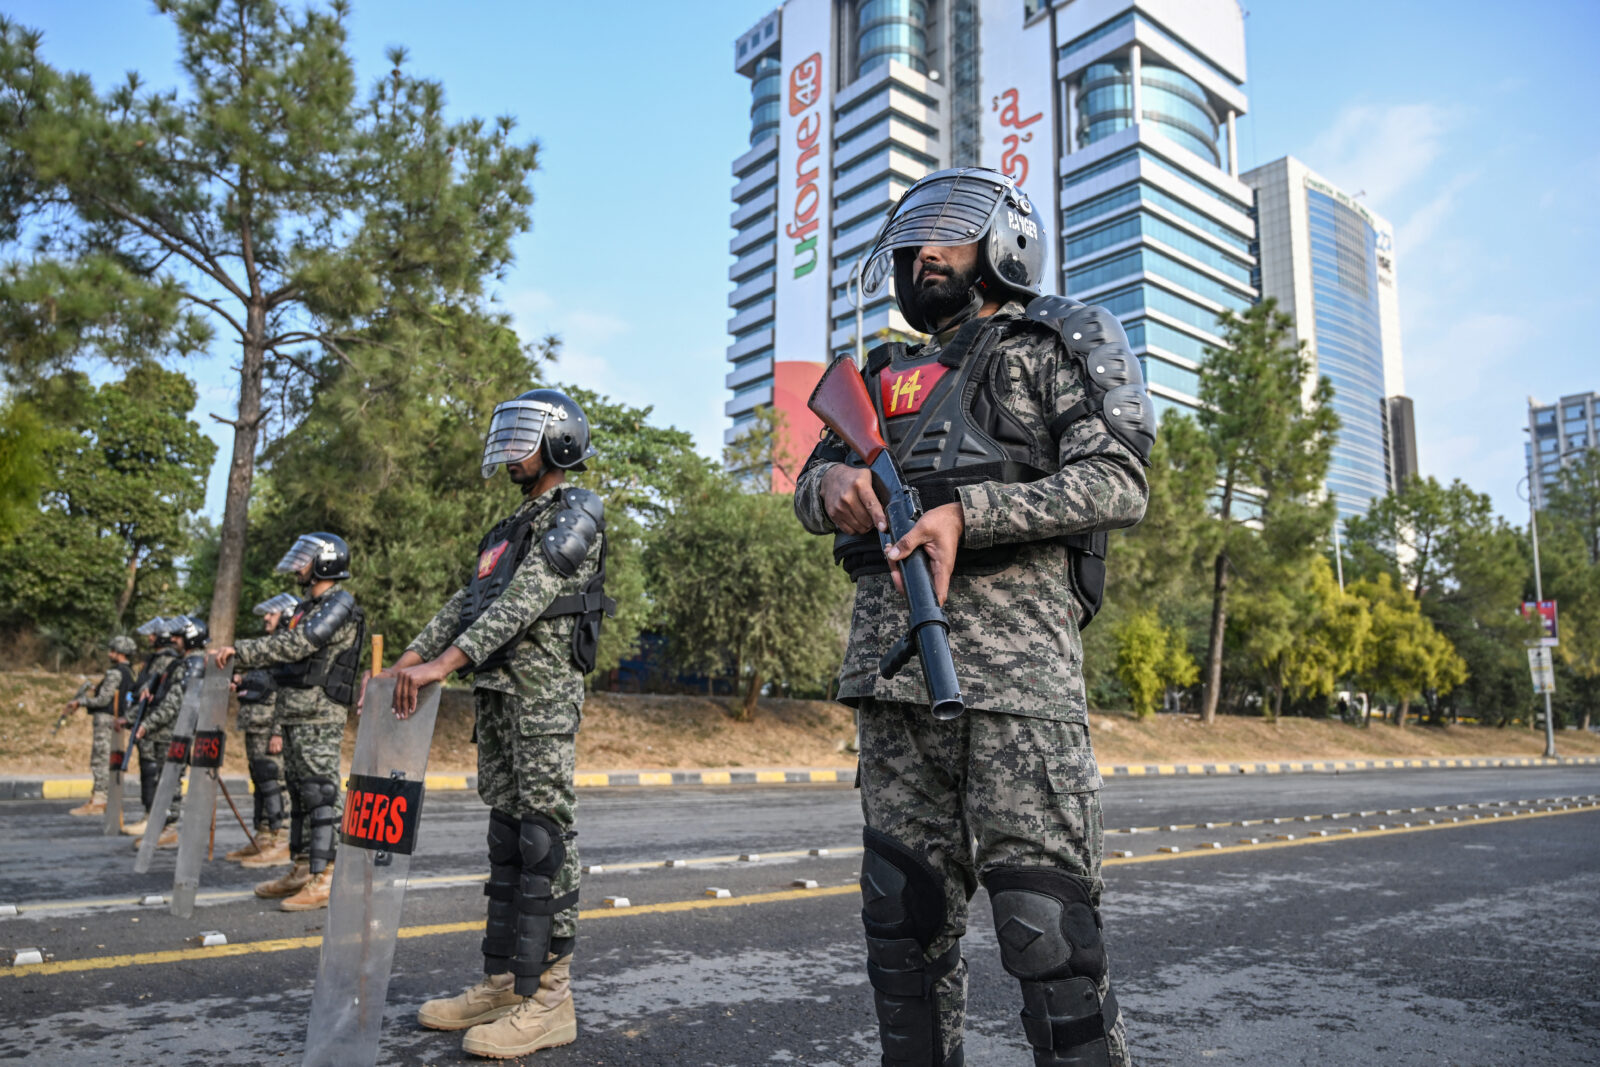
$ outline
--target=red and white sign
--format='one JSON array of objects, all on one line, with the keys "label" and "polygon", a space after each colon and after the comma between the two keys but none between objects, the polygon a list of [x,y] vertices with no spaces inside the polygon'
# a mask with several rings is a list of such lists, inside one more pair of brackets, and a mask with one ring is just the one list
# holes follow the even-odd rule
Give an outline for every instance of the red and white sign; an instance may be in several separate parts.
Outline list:
[{"label": "red and white sign", "polygon": [[1557,615],[1557,603],[1553,599],[1543,601],[1523,602],[1518,610],[1520,614],[1528,618],[1536,618],[1540,621],[1544,636],[1536,642],[1529,642],[1553,647],[1559,643],[1559,637]]},{"label": "red and white sign", "polygon": [[[1053,58],[1050,43],[1050,22],[1053,12],[1028,22],[1024,0],[991,0],[985,4],[980,27],[980,54],[987,60],[980,65],[981,163],[1010,175],[1020,189],[1028,194],[1050,238],[1047,244],[1042,286],[1045,293],[1055,293],[1057,286],[1056,259],[1059,219],[1052,218],[1055,208],[1054,178],[1056,167],[1053,128]],[[988,61],[990,57],[1005,57],[1003,62]]]}]

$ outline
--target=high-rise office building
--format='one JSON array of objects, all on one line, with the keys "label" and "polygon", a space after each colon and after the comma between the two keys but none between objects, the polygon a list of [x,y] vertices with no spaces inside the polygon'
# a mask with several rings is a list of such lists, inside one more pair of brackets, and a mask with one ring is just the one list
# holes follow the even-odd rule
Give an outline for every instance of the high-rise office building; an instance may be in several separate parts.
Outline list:
[{"label": "high-rise office building", "polygon": [[1563,396],[1556,404],[1542,405],[1529,397],[1527,431],[1530,437],[1524,446],[1531,493],[1536,507],[1544,507],[1549,490],[1554,486],[1562,468],[1569,466],[1600,439],[1600,392]]},{"label": "high-rise office building", "polygon": [[[1157,405],[1195,406],[1198,364],[1207,345],[1218,343],[1217,313],[1245,308],[1257,298],[1251,192],[1238,178],[1233,126],[1246,107],[1243,14],[1235,0],[788,0],[735,42],[735,67],[751,81],[751,147],[733,163],[729,371],[726,439],[742,433],[760,405],[774,405],[789,425],[790,455],[802,459],[819,428],[803,402],[829,358],[912,333],[886,293],[858,310],[852,275],[891,206],[913,181],[940,167],[983,164],[1005,170],[1055,223],[1046,288],[1110,307],[1123,319]],[[779,471],[773,488],[789,487]]]},{"label": "high-rise office building", "polygon": [[1372,500],[1402,485],[1417,467],[1412,402],[1405,396],[1392,225],[1290,156],[1246,172],[1244,179],[1256,192],[1262,296],[1273,297],[1294,322],[1294,338],[1305,343],[1317,375],[1328,378],[1335,391],[1333,406],[1341,420],[1325,488],[1334,496],[1341,520],[1366,513]]}]

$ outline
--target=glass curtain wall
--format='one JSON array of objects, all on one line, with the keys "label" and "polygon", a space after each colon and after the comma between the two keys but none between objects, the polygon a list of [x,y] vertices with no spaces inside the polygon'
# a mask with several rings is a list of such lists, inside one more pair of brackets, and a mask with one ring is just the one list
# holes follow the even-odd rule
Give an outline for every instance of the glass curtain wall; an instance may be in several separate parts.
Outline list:
[{"label": "glass curtain wall", "polygon": [[757,61],[752,80],[752,95],[750,144],[754,145],[761,140],[776,133],[779,127],[781,95],[781,64],[776,52],[762,57]]},{"label": "glass curtain wall", "polygon": [[[1160,133],[1217,166],[1222,162],[1218,146],[1219,122],[1208,101],[1204,90],[1196,81],[1177,71],[1147,60],[1141,66],[1142,121],[1157,124]],[[1079,147],[1086,146],[1133,124],[1130,61],[1125,55],[1093,64],[1084,73],[1079,104],[1080,120],[1077,135]]]},{"label": "glass curtain wall", "polygon": [[922,0],[863,0],[857,10],[856,77],[860,77],[894,59],[919,73],[927,73],[927,4]]}]

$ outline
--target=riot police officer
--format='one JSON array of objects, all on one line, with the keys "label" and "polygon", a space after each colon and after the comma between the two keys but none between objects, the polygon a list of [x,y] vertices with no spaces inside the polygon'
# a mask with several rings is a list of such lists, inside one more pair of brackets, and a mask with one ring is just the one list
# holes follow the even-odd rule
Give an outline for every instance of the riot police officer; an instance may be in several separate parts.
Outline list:
[{"label": "riot police officer", "polygon": [[[293,859],[283,829],[285,810],[282,733],[274,718],[278,684],[270,670],[256,669],[235,678],[233,685],[239,703],[238,725],[244,735],[247,759],[253,788],[253,839],[224,857],[251,867],[276,866]],[[257,604],[252,611],[263,620],[264,631],[270,635],[301,606],[299,598],[285,591]]]},{"label": "riot police officer", "polygon": [[235,661],[240,669],[274,668],[278,686],[275,720],[282,732],[284,770],[293,807],[289,838],[290,867],[278,877],[255,886],[257,897],[279,900],[282,911],[300,911],[327,908],[335,853],[335,835],[341,809],[339,784],[341,747],[348,710],[355,700],[365,629],[364,615],[352,594],[339,584],[351,578],[349,547],[343,539],[326,531],[301,534],[277,565],[277,572],[295,577],[308,594],[285,625],[267,635],[218,650],[217,663],[224,668]]},{"label": "riot police officer", "polygon": [[[831,432],[815,448],[796,483],[795,512],[811,532],[837,534],[836,553],[857,584],[850,637],[840,679],[840,699],[857,709],[865,848],[861,876],[868,976],[878,1014],[884,1064],[953,1067],[963,1062],[966,965],[960,950],[968,903],[980,881],[989,890],[1004,968],[1021,982],[1024,1029],[1039,1067],[1121,1067],[1128,1062],[1125,1032],[1109,980],[1100,920],[1102,835],[1098,773],[1089,738],[1079,633],[1100,605],[1106,532],[1140,520],[1149,489],[1142,469],[1155,435],[1148,398],[1119,322],[1108,311],[1040,293],[1048,231],[1025,194],[1004,174],[975,167],[933,173],[911,187],[892,211],[868,256],[862,287],[869,297],[893,281],[895,299],[908,324],[930,336],[923,345],[885,344],[871,351],[862,370],[885,437],[926,511],[908,535],[883,551],[875,534],[887,527],[869,475]],[[906,601],[896,588],[898,559],[923,548],[950,626],[949,641],[968,711],[956,720],[933,719],[919,671],[879,677],[879,657],[910,625]]]},{"label": "riot police officer", "polygon": [[395,712],[404,718],[414,710],[417,689],[459,670],[474,677],[479,794],[489,807],[487,921],[483,946],[485,979],[458,995],[427,1002],[417,1013],[423,1027],[465,1031],[462,1048],[472,1054],[502,1059],[574,1041],[576,1025],[570,989],[570,968],[576,934],[579,863],[573,828],[577,803],[573,779],[585,673],[593,669],[601,619],[615,607],[603,594],[605,547],[603,506],[596,493],[564,484],[594,454],[585,413],[573,399],[552,389],[535,389],[495,407],[480,469],[487,479],[503,465],[523,495],[518,507],[481,540],[470,582],[450,598],[386,675],[396,676]]},{"label": "riot police officer", "polygon": [[132,638],[118,634],[107,643],[109,666],[97,683],[84,689],[68,705],[69,711],[82,707],[91,716],[92,730],[91,761],[92,791],[90,800],[68,813],[80,816],[104,814],[110,777],[110,753],[116,716],[125,707],[133,689],[135,678],[129,662],[137,650]]}]

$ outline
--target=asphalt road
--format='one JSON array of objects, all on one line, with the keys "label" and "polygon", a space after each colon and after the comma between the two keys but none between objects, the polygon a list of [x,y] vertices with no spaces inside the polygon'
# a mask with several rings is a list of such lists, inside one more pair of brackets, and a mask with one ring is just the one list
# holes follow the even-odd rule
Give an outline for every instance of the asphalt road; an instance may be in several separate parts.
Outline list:
[{"label": "asphalt road", "polygon": [[[1107,848],[1132,854],[1107,860],[1105,920],[1118,988],[1138,1064],[1347,1064],[1600,1065],[1600,768],[1532,768],[1117,780],[1106,785]],[[602,790],[583,793],[579,843],[584,863],[605,868],[586,877],[579,954],[574,970],[580,1041],[533,1057],[539,1064],[863,1065],[878,1062],[858,921],[859,807],[848,787],[783,787]],[[0,1062],[240,1065],[299,1061],[324,914],[281,914],[248,894],[256,875],[219,861],[204,867],[200,907],[189,921],[136,902],[144,894],[170,894],[174,853],[161,852],[150,875],[133,876],[129,840],[100,838],[96,822],[64,815],[71,802],[0,802],[0,901],[21,911],[0,924]],[[430,795],[390,989],[381,1064],[464,1064],[457,1037],[417,1029],[415,1006],[477,977],[484,809],[473,795]],[[968,1063],[1023,1067],[1031,1062],[1017,1022],[1017,986],[1001,969],[986,902],[979,893],[965,949],[972,973]],[[52,960],[43,967],[4,967],[18,947],[40,947]],[[227,935],[227,949],[202,948],[188,940],[209,929]],[[240,843],[241,832],[218,821],[217,852]],[[606,896],[627,896],[629,908],[602,908]],[[730,890],[731,899],[705,898],[708,886]]]}]

